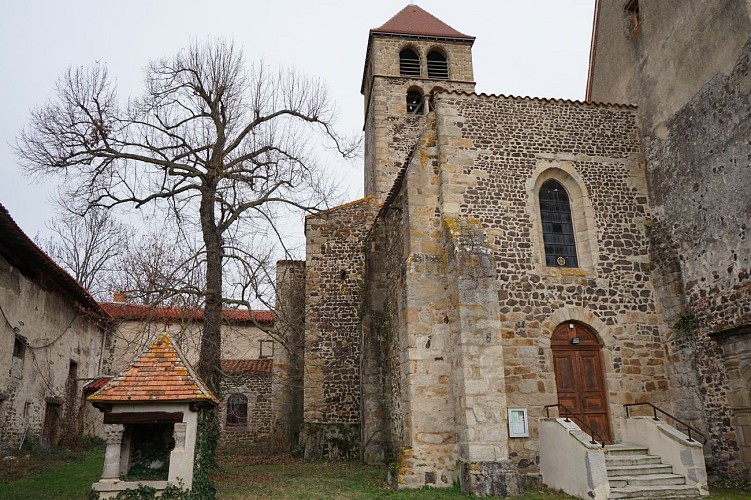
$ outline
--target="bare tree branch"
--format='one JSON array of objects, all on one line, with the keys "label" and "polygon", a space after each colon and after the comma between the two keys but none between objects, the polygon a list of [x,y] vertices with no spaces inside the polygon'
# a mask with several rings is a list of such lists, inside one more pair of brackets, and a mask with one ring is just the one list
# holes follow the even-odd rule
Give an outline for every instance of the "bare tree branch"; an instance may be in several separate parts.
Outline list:
[{"label": "bare tree branch", "polygon": [[[68,69],[58,81],[55,99],[32,112],[30,123],[19,135],[14,149],[26,171],[35,175],[62,174],[69,178],[65,195],[76,213],[88,213],[98,207],[155,207],[176,226],[181,236],[200,232],[202,243],[174,260],[165,239],[153,243],[153,260],[166,260],[168,274],[155,276],[152,270],[142,269],[147,283],[122,284],[134,290],[141,287],[143,301],[169,300],[184,292],[202,298],[205,315],[198,372],[213,389],[218,388],[220,345],[220,316],[222,304],[270,304],[263,294],[273,293],[273,254],[267,245],[248,243],[281,237],[277,206],[309,213],[326,206],[334,193],[334,186],[325,179],[315,159],[313,137],[323,138],[344,157],[354,154],[360,144],[340,137],[333,129],[335,112],[322,81],[285,70],[273,71],[261,63],[247,67],[241,51],[231,43],[218,40],[203,43],[195,42],[174,56],[153,61],[146,68],[146,92],[121,106],[104,65]],[[240,297],[223,297],[225,272],[229,274]],[[156,280],[165,294],[153,297]]]}]

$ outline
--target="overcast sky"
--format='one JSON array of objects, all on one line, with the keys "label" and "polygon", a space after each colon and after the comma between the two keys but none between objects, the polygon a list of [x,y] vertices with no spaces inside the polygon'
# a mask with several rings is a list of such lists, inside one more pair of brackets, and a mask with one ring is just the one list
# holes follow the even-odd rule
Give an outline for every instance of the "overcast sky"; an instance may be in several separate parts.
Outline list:
[{"label": "overcast sky", "polygon": [[[363,119],[362,97],[359,92],[369,28],[379,27],[410,2],[402,0],[382,0],[367,2],[336,0],[251,0],[233,1],[211,0],[167,0],[91,1],[28,0],[4,2],[0,25],[0,92],[3,108],[0,128],[0,200],[28,235],[46,234],[45,222],[55,214],[49,200],[56,179],[32,182],[19,170],[9,146],[28,119],[30,110],[51,98],[57,77],[69,66],[87,65],[95,61],[105,62],[117,80],[120,98],[140,93],[146,61],[162,56],[174,54],[192,39],[219,36],[232,39],[244,50],[247,61],[262,59],[271,65],[288,66],[324,79],[340,111],[338,125],[341,131],[361,132]],[[462,1],[424,0],[415,3],[462,33],[477,37],[473,50],[474,71],[478,92],[576,99],[584,98],[594,4],[594,0],[466,0]],[[349,200],[363,196],[362,161],[330,165],[347,186]]]}]

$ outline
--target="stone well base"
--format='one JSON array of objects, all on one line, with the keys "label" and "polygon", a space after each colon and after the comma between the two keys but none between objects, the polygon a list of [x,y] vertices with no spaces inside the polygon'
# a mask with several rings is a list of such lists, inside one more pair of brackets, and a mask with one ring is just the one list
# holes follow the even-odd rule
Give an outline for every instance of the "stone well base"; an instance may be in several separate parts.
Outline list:
[{"label": "stone well base", "polygon": [[460,461],[460,479],[462,491],[466,493],[471,493],[477,496],[494,496],[503,497],[520,495],[522,491],[521,484],[521,478],[515,466],[509,461],[498,461],[470,462]]},{"label": "stone well base", "polygon": [[163,490],[172,484],[168,481],[153,480],[131,481],[112,481],[102,480],[92,484],[92,490],[98,494],[100,499],[115,498],[117,495],[126,490],[136,490],[142,485],[148,486],[157,489],[156,495],[159,496]]}]

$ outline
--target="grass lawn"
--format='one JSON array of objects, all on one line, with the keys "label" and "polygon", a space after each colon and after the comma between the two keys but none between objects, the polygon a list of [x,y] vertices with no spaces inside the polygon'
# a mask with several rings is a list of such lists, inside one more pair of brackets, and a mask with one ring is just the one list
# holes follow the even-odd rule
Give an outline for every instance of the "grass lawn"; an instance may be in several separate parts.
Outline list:
[{"label": "grass lawn", "polygon": [[[360,465],[355,463],[327,462],[308,463],[289,457],[254,457],[235,453],[220,457],[220,469],[215,475],[219,499],[277,499],[281,500],[356,499],[429,499],[444,500],[473,499],[477,497],[463,494],[457,486],[447,489],[430,489],[393,491],[386,487],[386,468]],[[709,500],[747,500],[751,498],[751,492],[734,489],[713,490]],[[573,497],[548,490],[526,491],[521,500],[548,500],[569,499]]]},{"label": "grass lawn", "polygon": [[[477,497],[463,494],[458,487],[446,489],[429,489],[393,491],[386,486],[386,468],[369,466],[348,462],[326,462],[306,463],[299,459],[288,457],[257,457],[236,454],[223,457],[220,461],[220,469],[215,475],[219,499],[273,499],[277,500],[296,499],[314,500],[375,499],[429,499],[433,500],[472,499]],[[524,500],[567,499],[573,498],[548,491],[534,491],[525,493]]]},{"label": "grass lawn", "polygon": [[91,489],[91,484],[99,478],[102,471],[104,456],[104,448],[78,452],[60,450],[44,455],[40,453],[21,455],[13,459],[0,459],[0,498],[10,500],[74,500],[84,500]]},{"label": "grass lawn", "polygon": [[[476,498],[462,494],[457,487],[446,489],[426,489],[414,491],[392,491],[386,487],[386,469],[351,463],[333,463],[329,462],[309,463],[290,457],[255,457],[237,453],[220,455],[220,469],[214,474],[220,499],[298,499],[302,500],[331,499],[408,499],[443,500]],[[50,500],[85,499],[92,483],[98,479],[103,465],[103,448],[84,452],[72,452],[58,451],[44,455],[25,455],[9,460],[0,459],[0,500]],[[709,498],[713,500],[738,500],[751,498],[751,492],[734,489],[715,489]],[[550,491],[539,490],[526,492],[522,500],[551,500],[572,498]]]}]

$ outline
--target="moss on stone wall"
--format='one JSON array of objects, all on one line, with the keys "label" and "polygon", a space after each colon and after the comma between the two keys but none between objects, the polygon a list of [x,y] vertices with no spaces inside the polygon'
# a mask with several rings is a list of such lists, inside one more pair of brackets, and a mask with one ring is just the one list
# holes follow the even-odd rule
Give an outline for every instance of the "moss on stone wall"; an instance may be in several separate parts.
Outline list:
[{"label": "moss on stone wall", "polygon": [[347,460],[360,458],[360,425],[356,423],[333,423],[305,422],[302,427],[300,435],[300,444],[304,451],[305,460],[319,460],[323,459],[334,460]]}]

